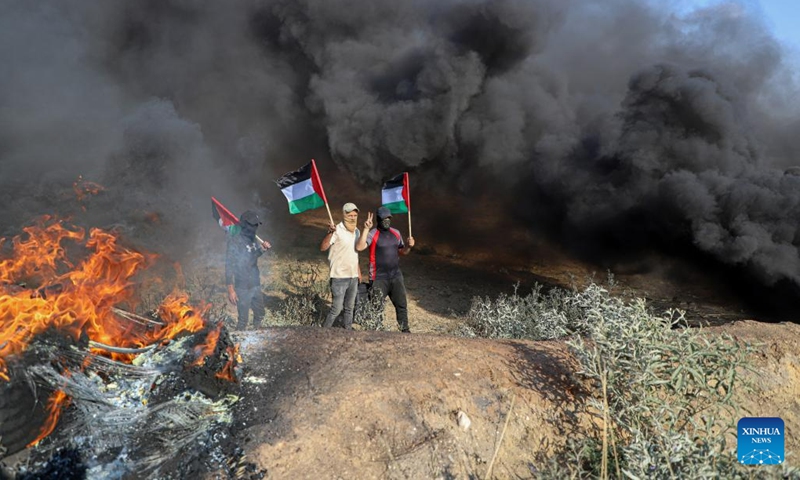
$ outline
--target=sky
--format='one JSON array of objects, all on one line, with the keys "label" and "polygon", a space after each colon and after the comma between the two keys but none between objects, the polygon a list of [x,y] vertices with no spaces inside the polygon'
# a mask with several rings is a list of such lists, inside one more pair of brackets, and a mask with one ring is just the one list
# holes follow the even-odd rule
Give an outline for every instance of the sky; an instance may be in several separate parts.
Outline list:
[{"label": "sky", "polygon": [[763,16],[767,25],[771,28],[776,37],[795,52],[800,51],[800,16],[800,1],[796,0],[690,0],[682,4],[688,9],[723,4],[735,4],[742,5],[747,9]]},{"label": "sky", "polygon": [[766,18],[767,22],[773,29],[777,37],[795,50],[800,49],[800,30],[799,26],[800,18],[800,1],[794,0],[762,0],[758,2]]}]

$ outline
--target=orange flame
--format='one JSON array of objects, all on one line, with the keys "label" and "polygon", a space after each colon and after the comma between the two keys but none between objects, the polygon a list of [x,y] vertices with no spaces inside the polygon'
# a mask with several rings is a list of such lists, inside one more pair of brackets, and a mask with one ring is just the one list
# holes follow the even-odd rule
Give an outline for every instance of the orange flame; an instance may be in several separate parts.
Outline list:
[{"label": "orange flame", "polygon": [[77,180],[73,184],[73,189],[76,194],[78,201],[81,202],[90,195],[96,195],[100,192],[106,189],[101,185],[91,181],[83,180],[82,175],[79,175]]},{"label": "orange flame", "polygon": [[58,423],[62,409],[70,404],[70,398],[61,390],[57,390],[49,397],[47,409],[49,413],[48,417],[41,429],[38,437],[27,445],[29,447],[34,445],[49,435],[54,430]]},{"label": "orange flame", "polygon": [[[36,226],[24,228],[27,238],[15,237],[12,241],[14,254],[0,263],[0,360],[24,350],[34,336],[53,326],[75,339],[85,334],[92,340],[103,344],[124,347],[139,347],[186,333],[195,333],[206,326],[204,318],[211,306],[207,304],[196,307],[189,305],[187,293],[174,292],[166,298],[158,309],[159,318],[166,324],[159,329],[149,330],[139,324],[122,319],[113,313],[114,306],[131,302],[133,294],[133,276],[151,263],[157,256],[142,253],[120,246],[114,234],[93,228],[87,241],[83,229],[70,229],[46,217]],[[70,239],[93,252],[76,266],[68,260],[65,242]],[[35,290],[19,287],[22,283],[40,287]],[[6,378],[4,364],[0,364],[0,373]],[[124,361],[125,355],[116,358]]]},{"label": "orange flame", "polygon": [[213,354],[216,348],[221,331],[222,323],[219,323],[216,328],[215,328],[208,333],[205,343],[195,347],[197,358],[193,365],[194,366],[201,366],[207,357]]},{"label": "orange flame", "polygon": [[242,359],[239,353],[239,343],[234,346],[229,346],[226,352],[228,357],[228,361],[223,367],[215,376],[217,378],[224,379],[232,382],[236,382],[236,377],[234,372],[234,368],[237,363],[241,363]]},{"label": "orange flame", "polygon": [[[115,306],[132,304],[134,293],[134,276],[154,262],[156,255],[136,251],[120,245],[116,234],[98,229],[91,229],[87,237],[84,229],[64,225],[62,221],[46,216],[33,225],[23,229],[24,234],[11,239],[11,255],[0,260],[0,379],[10,380],[6,360],[11,356],[23,352],[36,335],[52,328],[76,340],[85,335],[90,340],[110,346],[137,348],[170,339],[184,333],[194,333],[206,327],[205,317],[212,305],[190,306],[187,293],[175,291],[166,298],[158,309],[158,315],[164,326],[144,325],[114,314]],[[40,439],[48,435],[57,423],[59,410],[66,400],[64,392],[58,392],[51,400],[51,415]],[[97,350],[117,360],[130,362],[134,355],[112,354]],[[221,324],[214,339],[210,333],[207,341],[213,354]],[[1,248],[6,239],[0,239]],[[84,257],[73,262],[71,258]]]},{"label": "orange flame", "polygon": [[185,332],[190,333],[194,333],[202,329],[206,326],[205,316],[211,308],[211,304],[202,303],[199,307],[194,307],[188,304],[188,294],[181,292],[172,292],[162,303],[158,310],[159,317],[167,323],[161,330],[152,335],[150,343],[163,339],[175,338],[180,334]]},{"label": "orange flame", "polygon": [[[129,346],[143,346],[147,338],[132,329],[137,325],[119,319],[112,312],[112,308],[131,299],[133,293],[131,277],[154,260],[155,256],[137,252],[118,245],[116,235],[97,229],[92,229],[87,240],[83,229],[66,227],[59,221],[44,216],[36,225],[24,228],[25,236],[15,237],[12,241],[13,253],[10,258],[0,261],[0,377],[8,379],[5,359],[9,356],[23,351],[36,335],[50,328],[54,328],[75,339],[85,334],[92,340],[110,345]],[[68,240],[91,252],[86,259],[75,265],[69,260],[67,252]],[[21,285],[37,288],[32,290]]]}]

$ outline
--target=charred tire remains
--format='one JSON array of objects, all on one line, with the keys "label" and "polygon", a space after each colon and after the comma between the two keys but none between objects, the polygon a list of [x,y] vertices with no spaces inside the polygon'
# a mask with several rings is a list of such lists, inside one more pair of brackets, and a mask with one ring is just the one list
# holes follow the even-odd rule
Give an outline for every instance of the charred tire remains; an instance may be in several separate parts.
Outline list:
[{"label": "charred tire remains", "polygon": [[0,382],[0,458],[13,454],[22,450],[39,435],[40,429],[47,417],[47,413],[43,403],[47,397],[47,393],[42,391],[37,392],[38,396],[34,393],[29,384],[24,381],[13,381],[9,383]]}]

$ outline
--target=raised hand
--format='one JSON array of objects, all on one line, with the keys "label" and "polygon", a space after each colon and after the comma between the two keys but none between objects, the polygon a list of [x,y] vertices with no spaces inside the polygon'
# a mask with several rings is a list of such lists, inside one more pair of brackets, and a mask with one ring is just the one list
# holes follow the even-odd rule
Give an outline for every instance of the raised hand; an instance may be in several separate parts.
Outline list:
[{"label": "raised hand", "polygon": [[410,236],[407,238],[407,242],[406,242],[408,246],[413,248],[415,244],[415,242],[414,237]]},{"label": "raised hand", "polygon": [[335,232],[336,228],[335,224],[333,223],[329,223],[328,226],[328,233],[331,234]]},{"label": "raised hand", "polygon": [[368,212],[368,215],[366,220],[364,223],[364,229],[366,230],[370,230],[373,226],[373,216],[372,212]]}]

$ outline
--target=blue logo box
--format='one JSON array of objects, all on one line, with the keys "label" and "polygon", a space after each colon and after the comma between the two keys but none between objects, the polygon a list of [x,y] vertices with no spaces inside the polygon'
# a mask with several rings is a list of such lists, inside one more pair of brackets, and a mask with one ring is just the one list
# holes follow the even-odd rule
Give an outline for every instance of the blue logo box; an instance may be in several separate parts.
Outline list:
[{"label": "blue logo box", "polygon": [[770,465],[781,464],[785,459],[785,431],[784,422],[781,418],[773,417],[744,417],[739,420],[737,426],[737,453],[740,464],[749,465]]}]

